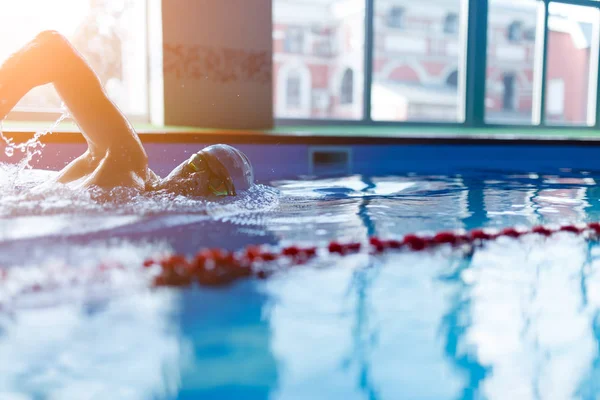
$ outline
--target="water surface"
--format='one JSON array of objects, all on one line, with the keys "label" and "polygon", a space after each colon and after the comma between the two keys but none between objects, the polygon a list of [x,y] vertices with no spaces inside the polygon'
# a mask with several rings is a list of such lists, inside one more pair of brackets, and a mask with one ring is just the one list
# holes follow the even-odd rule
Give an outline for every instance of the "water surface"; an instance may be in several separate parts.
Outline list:
[{"label": "water surface", "polygon": [[61,186],[41,193],[31,189],[49,176],[45,172],[23,171],[3,165],[0,181],[0,264],[21,273],[21,280],[39,279],[42,283],[66,270],[92,271],[97,264],[118,261],[128,266],[102,284],[84,279],[49,293],[18,293],[19,283],[11,279],[0,284],[4,299],[0,320],[0,398],[239,399],[595,399],[599,397],[600,289],[600,246],[566,233],[547,239],[528,237],[518,240],[502,239],[487,245],[470,256],[445,248],[419,253],[390,253],[380,256],[321,257],[300,268],[284,270],[266,281],[248,280],[225,288],[151,289],[138,270],[143,259],[156,253],[176,251],[191,254],[202,246],[218,246],[234,250],[249,244],[324,244],[331,240],[365,240],[369,236],[398,237],[406,233],[489,227],[600,221],[600,193],[595,185],[600,175],[584,171],[557,171],[553,174],[506,174],[499,171],[462,171],[453,175],[352,176],[272,182],[238,198],[214,201],[162,195],[155,197],[118,190],[109,195],[90,192],[74,193]]}]

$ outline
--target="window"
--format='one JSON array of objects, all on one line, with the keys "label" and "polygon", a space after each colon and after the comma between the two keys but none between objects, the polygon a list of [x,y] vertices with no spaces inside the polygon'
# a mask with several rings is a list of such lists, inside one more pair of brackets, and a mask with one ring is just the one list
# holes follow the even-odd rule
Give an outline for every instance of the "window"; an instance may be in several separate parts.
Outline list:
[{"label": "window", "polygon": [[[375,0],[375,16],[387,16],[387,20],[377,19],[374,26],[374,40],[372,97],[372,116],[373,120],[392,121],[459,121],[463,120],[464,98],[458,87],[461,76],[464,72],[462,58],[464,51],[464,44],[457,32],[463,4],[463,0],[447,0],[442,2],[435,0],[420,0],[418,4],[406,2],[406,13],[403,7],[388,8],[389,0]],[[424,27],[439,26],[441,20],[445,21],[443,29],[411,29],[416,26]],[[411,30],[386,29],[386,25],[397,27],[405,26],[410,22]],[[405,21],[406,14],[410,15],[410,21]],[[447,16],[442,20],[439,15]]]},{"label": "window", "polygon": [[285,51],[292,53],[303,53],[304,47],[304,33],[302,28],[292,27],[287,30],[285,40]]},{"label": "window", "polygon": [[286,104],[287,108],[301,108],[301,78],[300,74],[296,71],[290,71],[287,79],[286,86]]},{"label": "window", "polygon": [[394,28],[404,28],[404,19],[405,11],[403,7],[394,6],[389,9],[387,17],[387,26]]},{"label": "window", "polygon": [[598,54],[598,21],[600,21],[600,14],[596,8],[578,6],[554,3],[550,3],[549,8],[547,65],[546,82],[546,124],[583,125],[592,125],[595,121],[595,84],[598,67],[591,68],[593,60],[597,60]]},{"label": "window", "polygon": [[529,32],[533,35],[534,39],[538,21],[538,14],[543,6],[536,0],[522,0],[518,2],[503,0],[490,0],[489,4],[487,50],[487,59],[485,117],[487,123],[528,125],[533,124],[534,78],[537,72],[536,67],[536,47],[535,40],[526,40],[529,34],[521,33],[524,25],[529,28],[524,32]]},{"label": "window", "polygon": [[[421,0],[415,3],[404,0],[373,0],[373,35],[367,39],[364,32],[365,2],[342,0],[274,0],[274,56],[276,116],[288,118],[306,118],[359,119],[380,121],[463,122],[468,111],[469,122],[479,123],[479,106],[466,108],[464,88],[473,84],[485,91],[485,123],[527,125],[553,123],[582,125],[595,123],[598,54],[600,47],[599,7],[586,0],[576,2],[593,4],[585,6],[568,4],[567,0],[488,0],[487,43],[465,33],[461,21],[467,21],[469,0]],[[362,63],[365,58],[365,42],[372,37],[373,43],[367,58],[372,60],[370,76],[365,76]],[[485,72],[485,86],[466,75],[465,65],[475,62],[470,71]],[[370,115],[363,116],[364,84],[370,84]],[[542,64],[540,50],[546,50],[539,40],[538,32],[548,32],[546,58]],[[282,65],[300,72],[301,80],[282,74]],[[475,42],[470,44],[476,51],[476,57],[466,57],[466,35]],[[286,103],[295,107],[299,102],[303,112],[285,113]],[[546,4],[549,12],[548,27],[541,26]],[[538,121],[540,114],[546,115],[546,121]],[[541,82],[543,65],[546,82]],[[480,57],[487,57],[484,70],[484,66]],[[478,23],[473,27],[478,31],[482,25]]]},{"label": "window", "polygon": [[[3,21],[0,25],[0,62],[33,38],[42,30],[53,29],[65,35],[84,56],[98,74],[110,98],[130,117],[143,120],[148,120],[148,77],[146,72],[148,64],[147,39],[146,0],[133,1],[103,0],[62,0],[47,2],[36,0],[21,0],[0,5],[0,11]],[[59,96],[50,84],[32,90],[15,106],[15,111],[29,119],[36,119],[31,113],[40,112],[49,113],[60,112],[61,102]]]},{"label": "window", "polygon": [[353,71],[350,69],[346,69],[343,75],[341,86],[341,90],[340,101],[341,104],[352,104],[353,102],[354,81],[353,76]]},{"label": "window", "polygon": [[508,26],[507,33],[507,37],[510,42],[518,42],[522,39],[523,35],[522,28],[522,23],[519,21],[514,21]]},{"label": "window", "polygon": [[458,14],[452,12],[447,14],[444,21],[444,33],[453,35],[458,33],[459,23],[459,19]]},{"label": "window", "polygon": [[515,86],[515,75],[511,73],[505,73],[503,77],[503,110],[508,111],[513,111],[515,108],[515,95],[516,91]]},{"label": "window", "polygon": [[363,1],[331,0],[273,0],[273,68],[275,79],[273,98],[276,118],[334,119],[351,120],[361,119],[363,115],[363,95],[362,77],[364,73],[364,31],[365,9]]}]

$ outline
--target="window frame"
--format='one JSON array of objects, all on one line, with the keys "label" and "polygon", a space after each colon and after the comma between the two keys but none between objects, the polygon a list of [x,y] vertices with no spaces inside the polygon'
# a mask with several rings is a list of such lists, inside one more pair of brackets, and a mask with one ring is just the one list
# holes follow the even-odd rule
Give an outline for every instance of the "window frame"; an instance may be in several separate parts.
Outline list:
[{"label": "window frame", "polygon": [[[459,69],[459,105],[462,109],[457,122],[425,121],[380,121],[372,119],[371,96],[373,77],[373,68],[375,9],[375,0],[365,0],[365,22],[363,84],[363,113],[359,119],[348,119],[282,118],[275,116],[276,126],[289,126],[300,125],[313,126],[324,125],[355,126],[390,126],[405,127],[416,126],[482,128],[520,128],[524,129],[557,128],[561,127],[584,130],[600,129],[600,81],[598,77],[600,68],[600,56],[591,57],[590,70],[595,79],[590,81],[592,88],[589,94],[588,107],[594,112],[588,112],[588,124],[579,126],[568,125],[546,124],[545,110],[546,96],[546,80],[548,44],[548,25],[549,3],[556,3],[582,6],[600,9],[600,1],[592,0],[538,0],[538,20],[535,43],[536,48],[533,103],[533,115],[531,124],[503,124],[485,120],[485,99],[489,0],[462,0],[460,16],[459,37],[464,50]],[[595,32],[594,43],[600,43],[600,32]]]}]

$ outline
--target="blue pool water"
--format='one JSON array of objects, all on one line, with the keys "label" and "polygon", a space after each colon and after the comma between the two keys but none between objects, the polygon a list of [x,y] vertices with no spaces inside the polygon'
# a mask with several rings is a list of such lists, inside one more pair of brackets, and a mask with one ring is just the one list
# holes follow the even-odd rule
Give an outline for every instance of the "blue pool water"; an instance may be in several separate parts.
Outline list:
[{"label": "blue pool water", "polygon": [[[0,204],[0,265],[23,274],[0,284],[0,399],[471,399],[597,399],[600,395],[600,247],[568,233],[549,238],[500,239],[477,250],[470,258],[447,247],[420,253],[358,254],[342,258],[321,256],[303,267],[285,269],[266,280],[246,280],[224,288],[151,289],[136,271],[147,256],[170,251],[191,254],[204,245],[238,249],[248,244],[325,244],[331,239],[365,241],[368,236],[397,237],[410,232],[594,221],[600,220],[599,172],[559,170],[544,173],[471,170],[439,175],[412,174],[277,180],[241,197],[214,202],[160,196],[152,198],[130,193],[72,193],[59,187],[41,192],[30,189],[47,177],[43,172],[16,173],[13,167],[4,166]],[[77,282],[40,293],[20,293],[19,284],[38,280],[43,285],[53,276],[51,272],[64,265],[82,270],[114,259],[131,267],[105,282]]]}]

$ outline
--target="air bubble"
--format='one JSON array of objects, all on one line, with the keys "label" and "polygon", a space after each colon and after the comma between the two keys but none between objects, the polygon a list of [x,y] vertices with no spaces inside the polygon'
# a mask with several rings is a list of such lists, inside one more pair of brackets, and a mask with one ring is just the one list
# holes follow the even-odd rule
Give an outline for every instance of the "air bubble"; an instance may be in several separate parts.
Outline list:
[{"label": "air bubble", "polygon": [[8,157],[12,157],[14,154],[14,148],[12,147],[6,147],[5,149],[5,153]]}]

